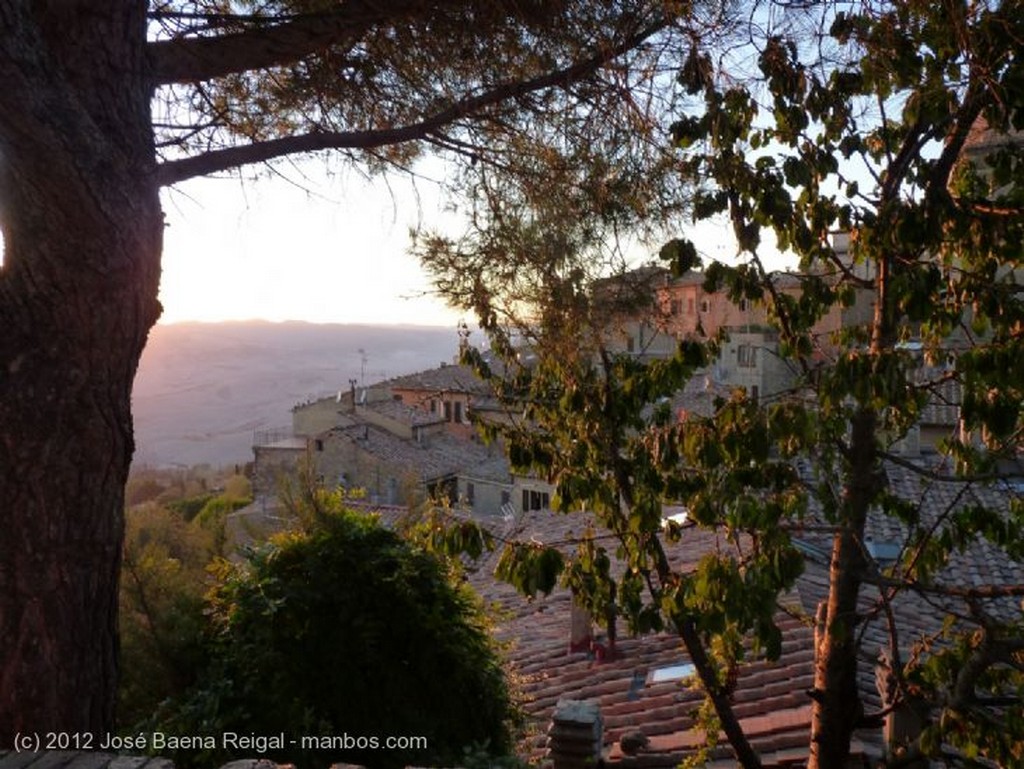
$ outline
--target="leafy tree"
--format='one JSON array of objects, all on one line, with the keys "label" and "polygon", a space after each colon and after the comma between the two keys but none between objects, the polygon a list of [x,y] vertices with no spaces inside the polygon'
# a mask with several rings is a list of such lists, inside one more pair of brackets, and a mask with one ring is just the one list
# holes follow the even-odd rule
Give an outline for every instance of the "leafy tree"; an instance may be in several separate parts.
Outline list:
[{"label": "leafy tree", "polygon": [[244,506],[252,502],[253,496],[252,483],[245,475],[233,474],[225,480],[222,496],[232,504],[237,507]]},{"label": "leafy tree", "polygon": [[618,139],[648,135],[636,87],[657,77],[659,57],[677,50],[670,38],[697,29],[674,5],[652,0],[613,3],[452,0],[440,3],[307,0],[150,0],[102,4],[80,0],[52,3],[5,0],[0,38],[0,189],[4,248],[0,279],[0,415],[0,509],[6,534],[0,541],[0,746],[9,747],[18,731],[104,732],[112,726],[117,661],[116,618],[125,485],[133,446],[129,391],[148,332],[161,313],[157,299],[163,226],[159,194],[168,184],[295,154],[331,149],[373,171],[406,166],[427,146],[466,161],[500,163],[517,156],[517,139],[530,132],[562,135],[566,142],[592,141],[619,125]]},{"label": "leafy tree", "polygon": [[[342,494],[316,491],[306,496],[302,511],[307,528],[275,536],[267,545],[250,551],[244,564],[223,564],[208,602],[212,628],[209,664],[196,687],[156,720],[158,727],[178,734],[216,734],[226,730],[243,733],[322,737],[352,736],[352,746],[289,746],[274,754],[275,759],[322,767],[340,760],[374,766],[447,765],[460,759],[465,749],[478,745],[499,756],[511,749],[509,731],[514,712],[502,665],[491,640],[479,603],[464,583],[450,580],[444,562],[416,549],[370,516],[346,510]],[[387,736],[425,736],[428,746],[385,750],[383,740]],[[229,755],[187,752],[176,761],[206,766]],[[380,749],[368,748],[361,739],[379,739]]]},{"label": "leafy tree", "polygon": [[206,569],[213,556],[214,544],[209,533],[194,523],[188,523],[179,514],[157,505],[147,504],[131,509],[127,515],[124,562],[120,587],[121,653],[125,671],[119,686],[118,718],[122,727],[130,727],[150,716],[165,698],[181,694],[194,683],[196,674],[205,660],[203,598],[208,586]]},{"label": "leafy tree", "polygon": [[[676,627],[742,766],[760,766],[730,711],[729,686],[750,637],[770,658],[781,642],[772,618],[776,596],[798,578],[802,563],[792,535],[812,523],[826,534],[831,560],[829,594],[818,610],[810,767],[845,767],[854,729],[865,721],[855,678],[863,626],[874,616],[888,617],[891,684],[885,711],[913,706],[923,724],[889,759],[896,766],[927,758],[966,767],[983,758],[1004,767],[1019,763],[1024,744],[1020,654],[1024,648],[1019,584],[965,586],[943,579],[942,568],[978,545],[1020,560],[1024,505],[985,491],[1019,461],[1022,431],[1022,163],[1024,10],[1018,2],[818,5],[808,14],[764,12],[748,46],[726,52],[694,41],[677,78],[686,95],[672,130],[683,174],[697,186],[692,205],[696,219],[721,217],[731,224],[740,252],[739,265],[709,264],[704,287],[762,306],[798,379],[793,391],[759,403],[742,390],[716,403],[713,416],[679,423],[665,409],[663,400],[716,354],[716,340],[684,339],[674,359],[649,363],[611,351],[602,332],[601,293],[589,290],[585,267],[610,230],[551,249],[546,231],[584,233],[571,214],[563,220],[525,187],[516,210],[503,195],[466,239],[426,239],[420,251],[447,296],[478,313],[508,365],[499,389],[524,419],[503,430],[514,464],[543,471],[558,485],[554,505],[567,512],[586,506],[616,538],[615,554],[588,538],[568,562],[532,544],[509,544],[502,560],[506,576],[527,592],[551,588],[560,574],[603,617],[609,605],[636,630]],[[941,444],[945,462],[930,468],[903,458],[896,450],[932,399],[940,398],[955,387],[963,428]],[[694,524],[723,530],[736,549],[706,557],[694,573],[676,573],[665,558],[664,544],[682,533],[661,517],[665,500],[685,503]],[[903,596],[946,607],[949,622],[932,636],[915,636],[897,623],[892,604]],[[951,490],[952,503],[930,516],[922,499],[891,487],[885,469],[894,467]],[[866,547],[871,516],[902,529],[906,538],[895,566],[880,564]],[[825,336],[818,333],[828,312],[866,298],[874,307],[867,320]],[[787,290],[767,267],[762,240],[766,232],[799,262]],[[699,265],[697,244],[677,238],[661,254],[680,272]],[[455,280],[455,263],[495,258],[479,282]],[[566,190],[548,189],[544,199],[593,199],[575,179]],[[841,259],[830,237],[838,230],[850,233],[852,260]],[[536,363],[522,366],[512,342],[526,336]],[[606,567],[616,553],[626,566],[620,577]],[[598,224],[607,205],[584,210]],[[977,489],[978,505],[955,503]],[[758,72],[745,75],[741,68],[752,59]]]}]

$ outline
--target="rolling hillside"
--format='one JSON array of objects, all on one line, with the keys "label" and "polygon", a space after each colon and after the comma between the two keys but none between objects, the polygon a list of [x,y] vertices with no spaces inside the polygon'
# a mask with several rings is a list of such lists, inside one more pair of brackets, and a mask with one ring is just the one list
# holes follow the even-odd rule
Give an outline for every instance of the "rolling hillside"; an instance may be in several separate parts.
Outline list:
[{"label": "rolling hillside", "polygon": [[300,323],[234,322],[209,324],[185,323],[154,327],[138,371],[133,399],[137,448],[134,463],[156,466],[241,463],[250,459],[253,431],[290,425],[290,409],[299,402],[347,389],[352,378],[369,383],[450,362],[458,346],[455,329],[430,327],[341,325]]}]

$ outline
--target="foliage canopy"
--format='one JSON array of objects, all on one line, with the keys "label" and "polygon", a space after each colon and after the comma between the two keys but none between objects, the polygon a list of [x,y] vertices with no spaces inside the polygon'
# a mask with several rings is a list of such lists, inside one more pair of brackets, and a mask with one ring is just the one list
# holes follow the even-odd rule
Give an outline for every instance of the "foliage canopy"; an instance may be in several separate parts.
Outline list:
[{"label": "foliage canopy", "polygon": [[[665,404],[697,371],[709,371],[726,336],[681,338],[675,356],[656,361],[615,347],[611,320],[632,317],[593,285],[592,266],[616,231],[605,229],[549,246],[554,234],[586,231],[571,209],[563,220],[548,202],[591,194],[574,180],[557,178],[541,193],[522,184],[515,195],[487,198],[492,213],[464,238],[424,240],[420,252],[447,297],[478,314],[505,366],[496,387],[522,418],[500,428],[515,464],[552,480],[562,512],[589,508],[618,540],[613,552],[586,540],[568,563],[527,545],[510,544],[503,560],[507,576],[520,587],[549,589],[560,574],[602,618],[612,609],[639,631],[671,627],[680,634],[739,761],[747,768],[761,765],[730,709],[729,672],[749,654],[746,638],[771,658],[779,652],[775,599],[799,579],[808,542],[829,555],[830,587],[812,621],[817,633],[809,766],[845,766],[856,728],[913,709],[921,726],[889,746],[888,761],[897,766],[924,757],[963,767],[981,758],[1010,767],[1024,754],[1021,585],[1002,581],[971,587],[956,582],[956,566],[971,558],[1019,559],[1024,507],[1005,483],[1021,476],[1024,216],[1020,130],[1024,125],[1024,11],[1019,3],[906,3],[758,7],[746,46],[728,51],[695,39],[678,73],[679,107],[671,131],[681,177],[693,185],[693,218],[728,221],[738,246],[737,262],[708,264],[701,276],[705,293],[759,306],[792,376],[789,386],[762,399],[742,388],[716,401],[710,414],[680,421]],[[694,573],[673,571],[664,550],[686,532],[662,517],[665,502],[686,505],[690,524],[723,531],[734,549],[706,557]],[[881,713],[867,715],[858,696],[857,670],[872,623],[885,628],[888,684]],[[951,402],[960,417],[929,460],[909,458],[901,448],[924,419],[927,407]],[[700,244],[681,236],[661,251],[679,274],[699,265]],[[922,635],[902,620],[912,603],[939,608],[947,621]],[[868,542],[878,528],[899,532],[895,564],[875,557]],[[498,257],[472,285],[453,279],[457,263]],[[794,265],[784,274],[771,270],[763,243],[768,232]],[[626,565],[618,577],[606,568],[611,555]],[[850,236],[848,253],[836,247],[836,232]],[[657,325],[657,301],[649,302],[646,318]],[[516,345],[528,339],[529,366]],[[483,375],[495,373],[477,356]]]},{"label": "foliage canopy", "polygon": [[[266,735],[285,732],[292,737],[349,735],[380,740],[379,750],[364,744],[326,750],[295,745],[275,754],[274,758],[320,767],[340,761],[373,766],[439,765],[460,760],[466,748],[481,747],[498,756],[508,752],[515,711],[500,658],[490,638],[482,608],[467,587],[451,580],[443,562],[413,547],[369,516],[346,509],[341,495],[316,492],[308,500],[316,510],[304,510],[312,524],[307,529],[276,535],[265,545],[251,550],[242,564],[221,564],[207,606],[211,629],[209,665],[195,688],[156,720],[181,734],[216,734],[225,730]],[[383,747],[385,736],[426,737],[426,746],[394,749]],[[238,757],[191,753],[180,758],[196,765]]]},{"label": "foliage canopy", "polygon": [[[140,0],[103,4],[74,0],[56,3],[3,0],[0,62],[5,88],[0,96],[0,200],[4,248],[0,274],[0,424],[0,512],[9,535],[0,540],[0,743],[8,749],[19,731],[109,732],[113,726],[117,674],[117,602],[125,488],[134,446],[130,389],[149,330],[161,314],[158,298],[163,232],[160,189],[195,177],[260,165],[288,156],[329,150],[369,171],[404,169],[427,147],[446,153],[456,164],[510,166],[537,137],[561,137],[566,158],[600,147],[603,156],[639,160],[665,149],[652,141],[647,108],[660,103],[653,85],[676,41],[708,26],[684,5],[651,0],[592,2],[365,0]],[[46,591],[59,584],[58,599]]]}]

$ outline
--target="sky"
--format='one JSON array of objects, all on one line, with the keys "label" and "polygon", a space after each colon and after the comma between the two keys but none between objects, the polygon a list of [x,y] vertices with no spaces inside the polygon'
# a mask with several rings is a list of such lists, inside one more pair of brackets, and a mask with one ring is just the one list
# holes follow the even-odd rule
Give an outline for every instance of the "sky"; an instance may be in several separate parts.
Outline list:
[{"label": "sky", "polygon": [[[161,322],[245,320],[296,320],[321,323],[405,324],[454,327],[464,318],[472,326],[475,319],[450,308],[430,293],[429,281],[409,251],[411,227],[447,227],[452,234],[460,231],[454,216],[446,210],[433,176],[444,172],[440,165],[427,166],[415,183],[406,177],[367,180],[351,169],[324,174],[323,160],[313,157],[296,166],[282,166],[282,174],[255,179],[232,177],[195,179],[163,192],[166,226],[160,299],[164,308]],[[704,223],[688,232],[705,256],[728,260],[734,252],[731,236],[721,224]],[[658,248],[638,248],[631,260],[639,264],[656,256]]]},{"label": "sky", "polygon": [[[322,159],[312,158],[255,179],[239,175],[193,179],[162,191],[166,222],[160,294],[163,312],[160,322],[256,320],[456,327],[463,318],[472,326],[476,319],[450,308],[430,293],[430,285],[417,260],[408,253],[411,227],[460,229],[452,213],[446,211],[434,176],[444,172],[440,166],[427,167],[415,181],[396,175],[368,180],[351,168],[327,173]],[[722,225],[703,224],[689,233],[705,256],[729,260],[731,237]],[[634,255],[637,264],[655,257],[657,246]]]},{"label": "sky", "polygon": [[431,179],[388,178],[368,181],[353,170],[339,170],[331,176],[323,172],[323,162],[313,158],[299,165],[283,166],[280,173],[252,180],[238,177],[192,179],[163,192],[166,225],[160,297],[164,310],[160,323],[259,319],[346,323],[407,324],[455,327],[462,315],[428,294],[430,286],[416,259],[408,254],[410,227],[450,221]]}]

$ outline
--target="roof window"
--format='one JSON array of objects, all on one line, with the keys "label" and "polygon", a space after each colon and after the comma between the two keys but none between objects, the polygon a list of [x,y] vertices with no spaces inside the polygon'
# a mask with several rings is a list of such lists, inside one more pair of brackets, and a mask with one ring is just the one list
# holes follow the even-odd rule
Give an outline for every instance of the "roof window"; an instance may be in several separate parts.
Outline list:
[{"label": "roof window", "polygon": [[681,680],[691,677],[695,672],[695,666],[691,663],[684,663],[655,669],[649,672],[646,683],[650,684]]}]

